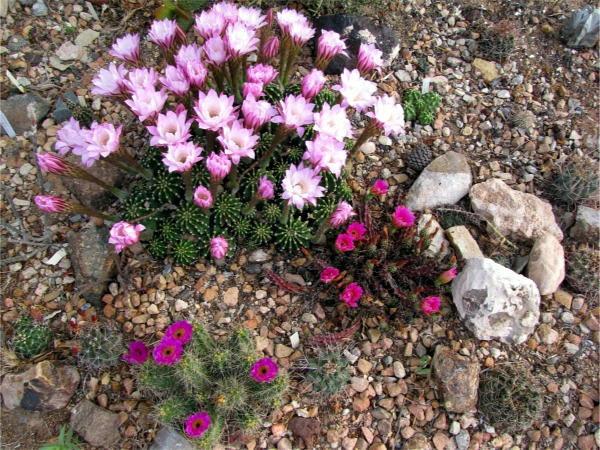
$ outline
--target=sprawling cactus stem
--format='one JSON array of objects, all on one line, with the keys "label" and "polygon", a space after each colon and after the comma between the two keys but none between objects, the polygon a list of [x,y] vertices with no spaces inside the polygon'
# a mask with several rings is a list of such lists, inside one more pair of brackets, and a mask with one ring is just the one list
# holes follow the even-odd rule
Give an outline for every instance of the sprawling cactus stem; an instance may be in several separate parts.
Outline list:
[{"label": "sprawling cactus stem", "polygon": [[121,219],[119,217],[109,216],[92,209],[86,207],[80,204],[67,200],[65,202],[66,204],[64,212],[71,213],[79,214],[97,217],[111,222],[117,222]]},{"label": "sprawling cactus stem", "polygon": [[319,244],[323,242],[325,238],[325,233],[330,227],[331,229],[331,222],[330,218],[325,218],[327,219],[324,219],[312,240],[310,241],[314,244]]},{"label": "sprawling cactus stem", "polygon": [[183,178],[185,182],[186,190],[185,194],[185,198],[187,202],[191,202],[193,198],[193,192],[192,177],[191,170],[181,172]]}]

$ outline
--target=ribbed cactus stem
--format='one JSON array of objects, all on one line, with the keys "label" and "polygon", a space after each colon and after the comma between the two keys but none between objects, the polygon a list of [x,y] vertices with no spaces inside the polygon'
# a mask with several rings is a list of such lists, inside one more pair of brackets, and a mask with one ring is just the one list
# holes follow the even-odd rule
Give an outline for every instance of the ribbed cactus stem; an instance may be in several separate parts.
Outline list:
[{"label": "ribbed cactus stem", "polygon": [[185,197],[186,201],[191,202],[193,198],[193,193],[192,177],[191,170],[186,171],[182,172],[181,173],[185,183],[186,188]]},{"label": "ribbed cactus stem", "polygon": [[117,222],[121,219],[118,217],[106,215],[95,210],[86,207],[80,204],[67,200],[65,200],[66,206],[63,212],[72,213],[93,216],[112,222]]},{"label": "ribbed cactus stem", "polygon": [[263,155],[260,160],[260,168],[267,168],[270,160],[277,146],[283,139],[286,136],[292,131],[287,128],[281,123],[278,127],[276,132],[271,141],[269,148]]},{"label": "ribbed cactus stem", "polygon": [[325,218],[327,219],[324,219],[320,226],[315,235],[310,241],[314,244],[320,244],[324,242],[325,238],[325,233],[330,227],[331,229],[331,222],[330,218]]},{"label": "ribbed cactus stem", "polygon": [[222,183],[222,179],[218,179],[214,177],[211,176],[210,183],[210,190],[213,201],[213,206],[216,201],[218,197],[218,189],[219,187]]},{"label": "ribbed cactus stem", "polygon": [[280,222],[284,225],[287,221],[289,217],[290,211],[290,203],[286,201],[284,201],[283,206],[283,210],[280,218]]}]

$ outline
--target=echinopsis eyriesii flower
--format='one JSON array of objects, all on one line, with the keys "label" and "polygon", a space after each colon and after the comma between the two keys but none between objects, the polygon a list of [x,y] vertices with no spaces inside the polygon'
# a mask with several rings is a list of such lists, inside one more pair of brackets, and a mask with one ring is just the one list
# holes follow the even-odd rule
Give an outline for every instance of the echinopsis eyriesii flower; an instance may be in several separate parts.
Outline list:
[{"label": "echinopsis eyriesii flower", "polygon": [[[41,157],[48,171],[103,184],[81,170],[100,160],[127,171],[141,174],[145,180],[134,178],[131,187],[121,191],[114,186],[102,185],[123,200],[121,220],[149,228],[147,248],[157,258],[171,256],[176,264],[192,264],[198,258],[211,255],[211,239],[221,237],[228,242],[228,253],[244,241],[263,244],[273,242],[283,250],[294,251],[326,238],[326,234],[353,215],[346,167],[356,134],[348,117],[360,113],[370,124],[355,142],[361,144],[380,133],[404,133],[402,108],[391,96],[377,97],[377,81],[368,72],[381,67],[381,53],[372,46],[362,47],[358,69],[343,72],[336,87],[324,73],[328,62],[337,55],[348,56],[346,44],[337,32],[322,30],[318,37],[317,58],[304,77],[296,77],[297,58],[303,46],[316,34],[306,14],[293,10],[266,11],[219,1],[193,17],[194,31],[186,32],[172,19],[155,20],[147,31],[118,37],[109,52],[115,59],[93,77],[93,93],[117,105],[118,122],[98,122],[86,129],[73,118],[58,131],[56,149],[59,154],[71,153],[81,158],[84,168],[66,168],[50,157]],[[158,67],[151,65],[148,55],[162,51],[165,63]],[[140,135],[131,119],[137,117],[148,131]],[[355,229],[343,249],[358,245]]]}]

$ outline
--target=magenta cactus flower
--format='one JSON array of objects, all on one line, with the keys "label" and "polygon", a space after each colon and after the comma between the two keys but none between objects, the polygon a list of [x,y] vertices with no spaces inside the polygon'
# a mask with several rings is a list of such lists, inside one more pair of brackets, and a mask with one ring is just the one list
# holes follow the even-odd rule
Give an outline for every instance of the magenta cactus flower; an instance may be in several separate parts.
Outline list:
[{"label": "magenta cactus flower", "polygon": [[160,342],[153,350],[153,355],[155,360],[158,365],[171,365],[176,363],[180,360],[183,349],[181,342],[177,339],[164,337]]},{"label": "magenta cactus flower", "polygon": [[367,230],[363,223],[355,222],[351,224],[350,224],[347,229],[347,234],[348,234],[353,237],[354,240],[362,240],[364,237]]},{"label": "magenta cactus flower", "polygon": [[261,199],[266,200],[274,198],[274,187],[273,183],[269,180],[267,175],[260,178],[258,187],[257,194]]},{"label": "magenta cactus flower", "polygon": [[140,234],[146,227],[140,224],[134,225],[124,221],[122,221],[113,225],[110,231],[109,243],[115,245],[115,251],[119,253],[126,248],[138,242]]},{"label": "magenta cactus flower", "polygon": [[320,278],[323,283],[328,283],[332,281],[339,275],[339,271],[337,268],[329,267],[321,271]]},{"label": "magenta cactus flower", "polygon": [[263,83],[257,82],[245,82],[243,85],[243,94],[244,98],[251,96],[254,98],[259,98],[264,95],[263,91],[264,87]]},{"label": "magenta cactus flower", "polygon": [[254,364],[251,370],[251,375],[258,383],[262,383],[269,382],[273,380],[277,377],[278,373],[278,366],[274,361],[269,358],[263,358]]},{"label": "magenta cactus flower", "polygon": [[439,310],[440,302],[440,297],[431,296],[422,300],[421,303],[420,308],[421,306],[421,311],[425,313],[428,316],[432,315],[430,314]]},{"label": "magenta cactus flower", "polygon": [[409,209],[403,206],[398,206],[392,216],[392,221],[394,226],[398,228],[407,227],[414,225],[415,220],[415,216],[413,212]]},{"label": "magenta cactus flower", "polygon": [[358,301],[363,293],[363,289],[355,282],[354,282],[346,286],[346,287],[340,296],[340,300],[342,300],[347,306],[355,308],[358,307]]},{"label": "magenta cactus flower", "polygon": [[216,260],[220,260],[225,257],[229,248],[229,244],[227,240],[222,236],[211,238],[210,243],[210,250],[211,254]]},{"label": "magenta cactus flower", "polygon": [[194,200],[195,204],[202,208],[210,208],[212,205],[213,199],[209,189],[203,186],[198,186],[194,193]]},{"label": "magenta cactus flower", "polygon": [[157,146],[167,146],[182,143],[188,139],[191,136],[190,129],[193,119],[186,121],[187,115],[186,109],[178,114],[173,111],[167,111],[165,115],[159,113],[156,126],[148,126],[147,129],[152,136],[150,140],[150,145]]},{"label": "magenta cactus flower", "polygon": [[325,189],[318,185],[322,177],[317,175],[318,172],[308,167],[306,169],[302,163],[297,166],[291,164],[290,168],[286,172],[282,183],[283,191],[282,198],[288,200],[288,204],[292,204],[301,210],[306,202],[316,206],[317,198],[323,197]]},{"label": "magenta cactus flower", "polygon": [[222,152],[218,154],[213,152],[206,159],[206,166],[211,175],[211,178],[215,180],[221,180],[227,176],[231,169],[232,163],[228,156]]},{"label": "magenta cactus flower", "polygon": [[117,38],[109,53],[116,58],[122,61],[130,63],[137,66],[141,63],[140,56],[140,39],[138,33],[134,34],[128,34],[120,38]]},{"label": "magenta cactus flower", "polygon": [[204,148],[196,146],[193,142],[180,143],[182,142],[171,145],[169,145],[167,153],[163,153],[163,161],[167,166],[169,172],[186,172],[190,170],[194,164],[203,159],[200,155]]},{"label": "magenta cactus flower", "polygon": [[349,203],[345,201],[341,201],[338,206],[336,210],[330,218],[331,225],[336,227],[340,226],[344,223],[351,217],[356,215],[352,207]]},{"label": "magenta cactus flower", "polygon": [[442,273],[438,278],[435,285],[439,285],[446,284],[453,280],[457,275],[457,269],[458,268],[454,267]]},{"label": "magenta cactus flower", "polygon": [[64,199],[50,195],[36,195],[34,200],[37,206],[43,211],[50,213],[59,213],[65,211],[67,208],[67,203]]},{"label": "magenta cactus flower", "polygon": [[196,438],[201,438],[204,433],[209,427],[211,425],[211,421],[210,417],[206,411],[202,410],[200,413],[194,414],[187,419],[185,424],[186,432],[189,437]]},{"label": "magenta cactus flower", "polygon": [[193,326],[187,321],[183,320],[175,323],[170,326],[165,332],[165,338],[172,338],[178,340],[182,345],[190,341],[192,337],[193,331]]},{"label": "magenta cactus flower", "polygon": [[304,97],[309,101],[313,100],[321,91],[327,80],[322,71],[315,68],[306,75],[302,80],[301,85],[301,92]]},{"label": "magenta cactus flower", "polygon": [[371,193],[374,195],[383,195],[387,194],[388,190],[388,184],[385,180],[381,179],[378,179],[373,185],[371,189]]},{"label": "magenta cactus flower", "polygon": [[338,250],[342,252],[352,251],[355,247],[354,240],[353,236],[348,234],[341,234],[337,236],[336,243],[335,245]]},{"label": "magenta cactus flower", "polygon": [[129,355],[123,355],[123,357],[128,363],[133,364],[143,364],[149,357],[149,351],[147,347],[144,342],[140,341],[135,341],[130,343],[129,350]]}]

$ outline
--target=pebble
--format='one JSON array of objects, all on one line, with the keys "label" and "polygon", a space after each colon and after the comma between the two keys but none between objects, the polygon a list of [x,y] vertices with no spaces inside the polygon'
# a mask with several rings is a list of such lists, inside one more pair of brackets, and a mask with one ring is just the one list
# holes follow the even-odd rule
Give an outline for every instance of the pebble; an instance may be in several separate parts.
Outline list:
[{"label": "pebble", "polygon": [[459,434],[461,428],[459,422],[453,421],[450,426],[449,431],[450,434],[455,436]]},{"label": "pebble", "polygon": [[32,7],[32,12],[34,16],[38,17],[42,17],[47,15],[49,10],[45,3],[41,0],[37,0],[35,4]]},{"label": "pebble", "polygon": [[507,90],[501,90],[496,93],[496,97],[502,99],[510,99],[511,95],[509,91]]},{"label": "pebble", "polygon": [[567,311],[566,311],[561,314],[561,320],[566,324],[571,324],[575,323],[575,318],[574,316],[571,312]]}]

